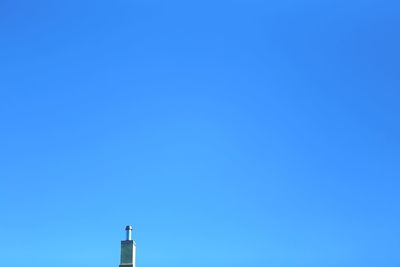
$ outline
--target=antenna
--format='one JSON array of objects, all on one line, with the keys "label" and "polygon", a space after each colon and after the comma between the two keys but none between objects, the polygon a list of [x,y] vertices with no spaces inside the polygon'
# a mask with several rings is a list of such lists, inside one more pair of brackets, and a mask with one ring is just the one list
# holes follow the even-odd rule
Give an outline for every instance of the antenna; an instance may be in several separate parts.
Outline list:
[{"label": "antenna", "polygon": [[127,225],[125,229],[126,231],[126,240],[132,240],[132,228],[133,230],[132,226],[128,225],[128,227]]}]

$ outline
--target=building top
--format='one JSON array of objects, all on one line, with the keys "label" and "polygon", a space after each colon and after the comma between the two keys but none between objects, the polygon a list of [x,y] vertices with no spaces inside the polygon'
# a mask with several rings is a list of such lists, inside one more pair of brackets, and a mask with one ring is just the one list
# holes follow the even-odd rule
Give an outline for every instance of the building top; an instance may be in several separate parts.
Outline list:
[{"label": "building top", "polygon": [[129,225],[125,227],[126,233],[126,240],[121,241],[121,254],[120,263],[119,267],[136,267],[136,245],[135,241],[132,240],[132,226]]}]

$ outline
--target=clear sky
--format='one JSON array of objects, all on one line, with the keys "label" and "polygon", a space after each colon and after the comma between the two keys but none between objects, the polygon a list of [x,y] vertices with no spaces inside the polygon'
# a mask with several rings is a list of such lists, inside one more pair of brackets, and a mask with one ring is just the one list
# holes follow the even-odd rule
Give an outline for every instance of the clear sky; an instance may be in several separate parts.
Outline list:
[{"label": "clear sky", "polygon": [[40,1],[0,0],[0,266],[15,267],[106,267],[118,265],[120,244],[126,224],[133,224],[138,247],[138,267],[317,267],[400,266],[400,5],[398,1],[346,0],[285,0],[279,1],[243,0],[155,1],[151,0],[95,1]]}]

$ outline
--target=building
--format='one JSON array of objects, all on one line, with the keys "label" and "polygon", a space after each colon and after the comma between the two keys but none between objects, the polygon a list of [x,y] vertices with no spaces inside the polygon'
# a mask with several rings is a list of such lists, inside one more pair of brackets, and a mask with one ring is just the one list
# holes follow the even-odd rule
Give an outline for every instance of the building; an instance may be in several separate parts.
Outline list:
[{"label": "building", "polygon": [[136,267],[136,244],[134,240],[132,240],[132,226],[126,226],[125,231],[126,229],[126,240],[121,241],[121,252],[120,263],[119,267]]}]

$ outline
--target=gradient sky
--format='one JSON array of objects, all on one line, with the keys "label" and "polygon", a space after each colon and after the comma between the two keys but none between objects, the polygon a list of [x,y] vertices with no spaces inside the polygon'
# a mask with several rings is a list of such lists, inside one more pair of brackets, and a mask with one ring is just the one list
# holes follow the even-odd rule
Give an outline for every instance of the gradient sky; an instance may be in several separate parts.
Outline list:
[{"label": "gradient sky", "polygon": [[97,1],[40,1],[0,0],[0,266],[15,267],[106,267],[118,265],[120,244],[126,224],[133,224],[138,248],[138,267],[317,267],[400,266],[400,5],[399,1],[343,0],[285,0],[279,1],[243,0],[159,1],[149,0]]}]

